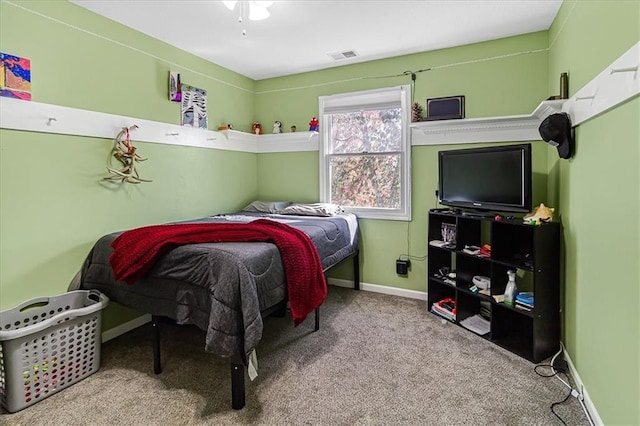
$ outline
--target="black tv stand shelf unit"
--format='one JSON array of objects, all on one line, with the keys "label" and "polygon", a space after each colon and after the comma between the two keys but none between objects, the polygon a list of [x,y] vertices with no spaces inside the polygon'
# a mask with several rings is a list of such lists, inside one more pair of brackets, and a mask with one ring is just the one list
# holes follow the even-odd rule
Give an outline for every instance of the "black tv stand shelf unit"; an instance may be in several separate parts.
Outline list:
[{"label": "black tv stand shelf unit", "polygon": [[[534,363],[538,363],[553,355],[560,348],[560,224],[555,222],[547,223],[537,226],[525,224],[521,218],[495,220],[495,215],[467,215],[460,211],[445,211],[434,209],[428,213],[428,242],[443,240],[443,224],[450,229],[455,228],[455,244],[442,247],[428,244],[427,282],[428,300],[428,309],[432,310],[433,304],[448,298],[456,301],[455,324],[462,326],[461,322],[470,317],[480,315],[490,323],[489,332],[482,337]],[[507,270],[516,270],[516,282],[519,292],[533,292],[535,305],[529,310],[516,306],[510,306],[498,301],[493,297],[503,295],[508,281]],[[473,276],[490,277],[491,285],[488,291],[480,292],[474,291]],[[469,253],[465,248],[471,246],[481,247],[487,244],[491,246],[490,256]],[[455,276],[442,275],[448,271],[455,272]]]}]

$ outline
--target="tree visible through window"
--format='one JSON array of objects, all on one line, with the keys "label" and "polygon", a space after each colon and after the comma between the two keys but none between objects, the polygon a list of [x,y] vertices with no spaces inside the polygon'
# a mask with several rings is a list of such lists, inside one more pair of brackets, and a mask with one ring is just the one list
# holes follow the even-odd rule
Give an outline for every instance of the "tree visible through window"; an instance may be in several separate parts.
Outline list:
[{"label": "tree visible through window", "polygon": [[375,217],[395,219],[409,219],[409,153],[407,137],[407,115],[400,87],[380,91],[371,91],[321,98],[321,112],[325,125],[323,129],[323,145],[321,149],[321,191],[324,201],[338,204],[357,213],[362,217]]},{"label": "tree visible through window", "polygon": [[400,203],[401,169],[400,165],[401,145],[401,112],[399,107],[390,109],[374,110],[332,115],[331,136],[332,153],[330,157],[331,192],[332,202],[345,206],[399,209]]}]

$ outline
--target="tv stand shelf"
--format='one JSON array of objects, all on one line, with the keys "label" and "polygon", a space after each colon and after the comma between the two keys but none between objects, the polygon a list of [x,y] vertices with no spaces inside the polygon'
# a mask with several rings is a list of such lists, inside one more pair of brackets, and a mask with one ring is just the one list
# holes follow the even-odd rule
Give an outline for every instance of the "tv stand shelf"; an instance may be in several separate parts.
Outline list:
[{"label": "tv stand shelf", "polygon": [[[427,241],[442,240],[443,223],[455,228],[456,245],[452,248],[443,248],[428,244],[427,283],[427,307],[432,311],[433,304],[449,297],[456,301],[456,313],[454,323],[458,325],[467,318],[480,315],[489,321],[490,329],[484,338],[530,361],[537,363],[551,356],[558,350],[560,343],[560,301],[559,297],[560,269],[560,225],[554,222],[535,226],[523,223],[522,219],[495,220],[494,215],[482,216],[467,215],[460,211],[434,209],[428,213]],[[520,292],[532,292],[534,296],[534,307],[529,311],[497,301],[495,297],[503,295],[508,281],[507,270],[516,270],[516,284]],[[487,295],[472,290],[475,275],[490,277],[491,285]],[[492,245],[490,257],[466,253],[462,250],[469,245],[481,247],[486,244]],[[455,278],[442,276],[443,271],[455,271]]]}]

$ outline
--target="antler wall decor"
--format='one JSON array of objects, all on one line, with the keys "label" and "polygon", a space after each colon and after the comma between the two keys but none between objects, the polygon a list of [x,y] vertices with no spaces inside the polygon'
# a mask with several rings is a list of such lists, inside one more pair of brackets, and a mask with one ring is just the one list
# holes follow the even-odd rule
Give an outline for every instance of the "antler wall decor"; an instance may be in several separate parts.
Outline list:
[{"label": "antler wall decor", "polygon": [[143,182],[153,182],[150,180],[140,178],[135,166],[137,162],[144,161],[147,159],[141,157],[136,153],[136,149],[131,142],[130,135],[130,131],[137,129],[137,125],[123,128],[118,134],[115,139],[112,151],[114,157],[124,165],[119,170],[112,167],[110,156],[107,170],[112,175],[104,178],[104,180],[108,180],[126,182],[137,184]]}]

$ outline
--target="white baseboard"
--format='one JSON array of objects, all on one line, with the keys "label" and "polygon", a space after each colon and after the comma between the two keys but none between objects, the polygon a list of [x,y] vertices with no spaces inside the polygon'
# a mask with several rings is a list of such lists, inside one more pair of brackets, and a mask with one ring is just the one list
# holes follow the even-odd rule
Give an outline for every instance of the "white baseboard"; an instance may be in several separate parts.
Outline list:
[{"label": "white baseboard", "polygon": [[590,398],[586,388],[583,383],[569,355],[564,348],[563,353],[564,357],[567,362],[569,368],[569,372],[575,384],[576,390],[582,394],[584,403],[594,425],[597,426],[604,426],[604,423],[599,415],[595,406]]},{"label": "white baseboard", "polygon": [[[366,283],[361,283],[360,286],[361,290],[404,297],[409,298],[423,300],[427,301],[427,293],[418,291],[398,288]],[[354,287],[353,281],[333,278],[328,278],[328,284],[341,287],[352,288]]]},{"label": "white baseboard", "polygon": [[112,328],[105,331],[101,334],[102,342],[103,343],[126,333],[127,332],[132,330],[151,321],[151,315],[146,314],[129,321]]}]

